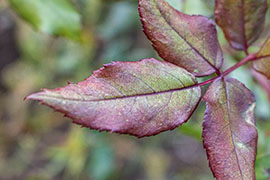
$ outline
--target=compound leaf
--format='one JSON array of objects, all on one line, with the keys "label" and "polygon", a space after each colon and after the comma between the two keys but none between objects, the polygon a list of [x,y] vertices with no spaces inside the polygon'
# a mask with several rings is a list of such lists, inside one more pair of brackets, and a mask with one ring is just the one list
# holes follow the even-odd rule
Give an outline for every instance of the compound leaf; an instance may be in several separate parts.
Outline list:
[{"label": "compound leaf", "polygon": [[139,10],[144,31],[150,41],[151,41],[153,46],[160,56],[166,61],[170,62],[186,69],[196,76],[206,76],[218,71],[218,69],[222,66],[223,58],[222,52],[218,42],[216,28],[213,22],[208,18],[201,16],[192,16],[181,13],[172,7],[164,0],[139,0]]},{"label": "compound leaf", "polygon": [[133,135],[140,137],[154,135],[164,131],[173,129],[187,121],[195,109],[201,97],[201,91],[200,87],[196,86],[196,81],[193,75],[181,68],[170,63],[160,61],[153,59],[145,59],[137,62],[116,62],[106,65],[99,70],[94,72],[93,75],[84,81],[77,84],[70,84],[64,87],[51,90],[46,89],[40,92],[30,95],[25,99],[31,99],[39,101],[44,104],[47,105],[73,119],[73,122],[94,129]]},{"label": "compound leaf", "polygon": [[257,131],[255,125],[254,115],[255,101],[253,96],[249,90],[241,83],[235,79],[227,78],[225,79],[219,78],[209,87],[203,99],[206,101],[207,107],[203,124],[203,142],[206,149],[210,167],[215,177],[219,180],[255,180],[255,173],[254,169],[256,156],[257,140]]},{"label": "compound leaf", "polygon": [[253,64],[254,69],[259,72],[266,76],[269,80],[270,78],[270,38],[268,38],[257,55],[257,58],[260,60],[255,61]]},{"label": "compound leaf", "polygon": [[248,47],[256,40],[257,40],[263,29],[264,25],[266,12],[267,8],[267,4],[266,0],[216,0],[215,15],[215,19],[218,25],[222,28],[227,39],[232,47],[238,50],[242,50],[247,51]]},{"label": "compound leaf", "polygon": [[53,35],[58,35],[68,37],[73,39],[77,39],[80,31],[80,15],[72,6],[67,0],[9,0],[11,6],[15,11],[19,15],[36,29],[42,32],[47,33]]}]

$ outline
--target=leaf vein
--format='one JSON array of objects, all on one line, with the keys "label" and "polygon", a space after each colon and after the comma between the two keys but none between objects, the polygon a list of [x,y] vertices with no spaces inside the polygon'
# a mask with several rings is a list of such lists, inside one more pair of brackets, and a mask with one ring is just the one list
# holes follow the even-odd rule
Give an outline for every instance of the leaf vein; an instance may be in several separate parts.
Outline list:
[{"label": "leaf vein", "polygon": [[217,72],[219,71],[210,61],[195,48],[187,39],[183,36],[174,28],[173,27],[169,21],[164,17],[162,12],[161,11],[160,7],[155,3],[157,8],[159,11],[161,16],[173,31],[182,39],[186,42],[188,46],[192,48],[192,50],[194,50],[203,60]]},{"label": "leaf vein", "polygon": [[225,81],[224,80],[225,93],[227,105],[228,115],[228,119],[230,126],[230,133],[231,139],[233,146],[234,152],[236,157],[237,163],[238,168],[241,175],[241,179],[244,180],[242,170],[240,166],[240,164],[238,154],[236,150],[236,146],[234,140],[233,133],[231,125],[231,118],[230,114],[231,110],[230,111],[229,93],[229,89],[228,89]]}]

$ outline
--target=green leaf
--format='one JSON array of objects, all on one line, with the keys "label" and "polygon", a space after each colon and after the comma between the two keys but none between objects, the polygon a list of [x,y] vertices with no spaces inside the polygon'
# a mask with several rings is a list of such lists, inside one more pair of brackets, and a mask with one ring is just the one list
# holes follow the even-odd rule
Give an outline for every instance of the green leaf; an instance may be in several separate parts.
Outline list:
[{"label": "green leaf", "polygon": [[203,142],[206,149],[210,167],[215,177],[219,180],[255,180],[255,169],[254,171],[257,148],[257,133],[254,116],[255,100],[251,92],[241,83],[235,79],[227,78],[220,78],[212,83],[203,98],[207,104],[207,108],[203,124]]},{"label": "green leaf", "polygon": [[197,85],[194,76],[185,70],[170,63],[158,61],[154,59],[145,59],[137,62],[116,62],[104,66],[104,68],[94,72],[93,75],[84,81],[77,84],[69,84],[68,86],[51,90],[46,89],[41,92],[30,95],[25,99],[31,99],[36,100],[57,110],[72,118],[75,123],[94,129],[102,131],[108,131],[126,134],[134,135],[138,137],[151,136],[167,130],[172,130],[188,120],[195,109],[201,97],[201,88]]},{"label": "green leaf", "polygon": [[91,159],[88,166],[87,171],[89,173],[89,177],[92,177],[93,179],[104,180],[109,179],[109,175],[111,174],[114,169],[114,160],[113,151],[111,147],[107,144],[103,144],[100,142],[98,142],[94,145],[96,146],[92,148],[92,152]]},{"label": "green leaf", "polygon": [[11,6],[19,16],[32,25],[36,29],[42,32],[47,33],[51,35],[57,35],[66,37],[74,39],[78,39],[80,32],[80,16],[78,13],[67,0],[9,0]]}]

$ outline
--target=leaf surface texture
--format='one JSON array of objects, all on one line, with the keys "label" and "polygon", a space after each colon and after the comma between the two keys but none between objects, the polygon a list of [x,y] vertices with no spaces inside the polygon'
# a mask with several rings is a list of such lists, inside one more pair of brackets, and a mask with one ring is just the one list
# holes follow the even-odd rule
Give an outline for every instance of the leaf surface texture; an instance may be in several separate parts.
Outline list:
[{"label": "leaf surface texture", "polygon": [[222,66],[223,58],[222,52],[218,42],[216,28],[213,22],[208,18],[201,16],[192,16],[181,13],[172,7],[164,0],[139,0],[139,10],[144,31],[148,38],[152,43],[153,46],[161,57],[166,61],[170,62],[186,69],[196,76],[204,76],[209,75],[217,71]]},{"label": "leaf surface texture", "polygon": [[160,61],[153,59],[145,59],[137,62],[116,62],[106,65],[99,70],[94,72],[93,75],[84,81],[77,84],[70,84],[64,87],[51,90],[45,90],[28,96],[27,99],[37,100],[47,105],[73,119],[75,123],[94,129],[133,135],[140,137],[154,135],[167,130],[171,130],[175,128],[188,120],[201,98],[201,88],[196,86],[196,81],[193,75],[181,68],[170,63]]},{"label": "leaf surface texture", "polygon": [[253,96],[249,90],[241,83],[235,79],[228,78],[224,79],[218,79],[214,82],[210,86],[203,98],[207,105],[207,109],[205,115],[203,125],[203,142],[206,149],[210,167],[217,180],[255,180],[255,174],[254,167],[256,157],[257,141],[257,131],[255,125],[254,115],[255,101]]},{"label": "leaf surface texture", "polygon": [[267,4],[266,0],[216,0],[215,15],[215,19],[218,25],[222,28],[227,39],[232,47],[238,50],[242,50],[247,51],[248,47],[256,40],[257,40],[263,29],[264,25],[266,12],[267,8]]}]

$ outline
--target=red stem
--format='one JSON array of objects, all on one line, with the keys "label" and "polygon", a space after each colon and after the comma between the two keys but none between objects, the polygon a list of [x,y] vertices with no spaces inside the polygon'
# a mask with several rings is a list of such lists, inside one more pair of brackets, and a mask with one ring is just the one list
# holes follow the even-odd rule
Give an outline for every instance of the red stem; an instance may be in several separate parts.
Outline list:
[{"label": "red stem", "polygon": [[265,57],[261,57],[257,58],[256,55],[257,54],[251,54],[247,56],[239,62],[225,71],[221,73],[217,74],[219,75],[211,79],[205,81],[198,84],[196,85],[199,86],[203,86],[213,82],[214,81],[219,78],[227,76],[229,74],[243,65],[249,62],[250,61],[252,61],[264,58]]},{"label": "red stem", "polygon": [[229,74],[236,69],[240,67],[248,62],[253,60],[256,59],[256,54],[251,54],[247,56],[242,60],[233,66],[222,73],[222,75],[223,77]]}]

